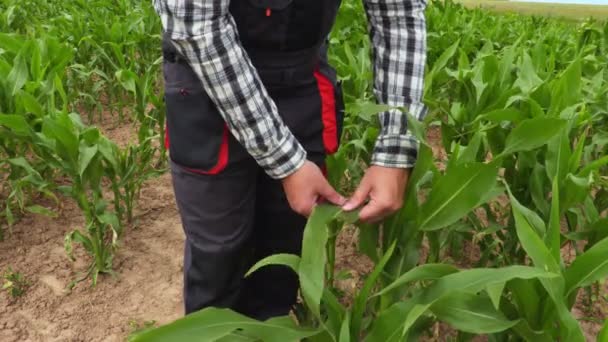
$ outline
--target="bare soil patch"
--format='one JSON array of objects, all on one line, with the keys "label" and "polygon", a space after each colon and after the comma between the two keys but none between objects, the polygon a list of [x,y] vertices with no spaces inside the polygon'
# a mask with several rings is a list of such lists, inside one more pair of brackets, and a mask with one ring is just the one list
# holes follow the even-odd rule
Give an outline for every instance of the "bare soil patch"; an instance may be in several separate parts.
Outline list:
[{"label": "bare soil patch", "polygon": [[71,292],[65,289],[87,265],[88,259],[79,248],[76,254],[77,262],[73,263],[67,258],[63,246],[63,236],[73,229],[81,227],[83,220],[77,207],[68,201],[58,218],[53,219],[40,216],[26,216],[14,228],[14,233],[0,244],[0,270],[9,266],[25,275],[31,284],[24,296],[12,301],[4,292],[0,297],[0,341],[124,341],[131,331],[134,323],[141,324],[146,321],[156,321],[160,324],[169,322],[183,315],[181,295],[181,278],[183,237],[178,213],[175,206],[169,175],[165,175],[148,183],[143,190],[139,211],[146,214],[139,217],[136,225],[127,229],[114,261],[117,277],[103,276],[96,287],[92,288],[89,281],[79,283]]}]

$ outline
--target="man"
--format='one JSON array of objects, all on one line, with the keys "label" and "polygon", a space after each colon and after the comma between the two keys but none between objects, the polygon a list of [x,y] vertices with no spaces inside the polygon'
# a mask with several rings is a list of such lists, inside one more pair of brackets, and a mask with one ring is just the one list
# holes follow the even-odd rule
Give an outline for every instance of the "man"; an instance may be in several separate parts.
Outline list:
[{"label": "man", "polygon": [[[322,172],[324,157],[337,151],[342,121],[342,101],[334,70],[328,65],[325,44],[341,0],[154,0],[155,7],[162,20],[164,31],[163,49],[169,148],[174,189],[186,237],[184,264],[184,299],[187,314],[209,306],[228,307],[255,318],[262,319],[287,314],[297,299],[298,278],[285,267],[268,267],[243,280],[244,272],[257,260],[276,253],[300,254],[303,227],[315,204],[322,199],[350,210],[361,207],[360,218],[364,221],[378,221],[401,208],[409,173],[416,160],[417,140],[408,133],[406,115],[397,111],[379,114],[382,127],[374,152],[372,162],[355,194],[347,201],[329,185]],[[364,0],[374,49],[375,71],[375,89],[379,102],[408,108],[410,113],[420,119],[426,114],[421,102],[426,49],[425,0]]]}]

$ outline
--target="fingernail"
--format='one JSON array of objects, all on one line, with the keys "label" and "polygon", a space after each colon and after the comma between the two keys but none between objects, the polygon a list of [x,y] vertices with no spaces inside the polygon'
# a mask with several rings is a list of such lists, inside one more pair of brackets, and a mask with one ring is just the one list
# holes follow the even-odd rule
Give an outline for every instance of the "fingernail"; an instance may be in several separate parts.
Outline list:
[{"label": "fingernail", "polygon": [[348,211],[350,211],[354,209],[354,204],[352,202],[348,202],[344,204],[343,209],[343,210]]}]

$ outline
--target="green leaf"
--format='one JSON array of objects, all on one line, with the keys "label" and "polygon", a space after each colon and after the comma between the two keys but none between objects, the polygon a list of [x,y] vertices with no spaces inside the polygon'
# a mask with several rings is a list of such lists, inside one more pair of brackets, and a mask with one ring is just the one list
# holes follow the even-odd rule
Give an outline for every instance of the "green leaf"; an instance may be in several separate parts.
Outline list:
[{"label": "green leaf", "polygon": [[576,173],[581,166],[583,155],[585,145],[586,147],[587,134],[585,131],[581,136],[577,138],[578,140],[577,145],[574,152],[570,157],[568,164],[568,169],[570,173]]},{"label": "green leaf", "polygon": [[300,280],[302,295],[312,312],[316,317],[320,317],[320,304],[323,293],[325,268],[327,257],[325,245],[326,246],[328,239],[328,233],[327,224],[333,220],[341,211],[339,207],[327,205],[317,205],[311,215],[305,228],[303,240],[302,253],[298,272]]},{"label": "green leaf", "polygon": [[599,342],[608,342],[608,319],[607,319],[604,324],[601,330],[598,335],[597,340]]},{"label": "green leaf", "polygon": [[26,159],[22,157],[16,157],[18,158],[13,158],[8,160],[9,163],[15,166],[23,168],[28,174],[33,175],[31,174],[38,175],[39,175],[38,171],[36,171]]},{"label": "green leaf", "polygon": [[580,59],[577,59],[566,68],[554,84],[552,88],[551,99],[551,107],[550,109],[551,113],[560,113],[563,109],[574,105],[582,101],[581,90],[582,76],[581,63]]},{"label": "green leaf", "polygon": [[461,151],[458,157],[458,162],[464,163],[471,162],[476,162],[477,157],[482,140],[482,133],[477,132],[473,137],[469,143],[469,145]]},{"label": "green leaf", "polygon": [[27,207],[26,206],[25,210],[31,213],[55,218],[55,217],[59,216],[56,213],[49,209],[39,205],[32,205]]},{"label": "green leaf", "polygon": [[39,117],[41,117],[44,115],[44,111],[42,107],[36,98],[31,94],[24,91],[18,91],[17,98],[19,99],[26,110],[27,111],[34,114]]},{"label": "green leaf", "polygon": [[558,262],[553,258],[551,253],[539,235],[534,230],[528,217],[522,212],[521,208],[525,208],[513,195],[508,187],[507,188],[510,196],[517,234],[521,244],[536,266],[549,271],[559,273],[560,269]]},{"label": "green leaf", "polygon": [[476,102],[474,103],[479,104],[481,98],[484,92],[488,85],[488,83],[484,81],[483,76],[483,69],[484,63],[482,62],[476,64],[473,70],[473,77],[471,77],[471,82],[474,86],[476,98],[475,97]]},{"label": "green leaf", "polygon": [[408,130],[418,141],[428,145],[426,133],[427,131],[425,124],[417,119],[409,113],[407,113]]},{"label": "green leaf", "polygon": [[568,173],[563,184],[563,194],[560,194],[560,211],[564,212],[573,207],[584,202],[587,197],[590,196],[591,190],[591,186],[593,183],[593,177],[590,175],[586,177],[579,177]]},{"label": "green leaf", "polygon": [[15,58],[13,67],[7,78],[7,80],[9,87],[9,95],[14,97],[17,93],[25,84],[29,75],[26,61],[24,56],[26,48],[25,46],[16,58]]},{"label": "green leaf", "polygon": [[[535,206],[539,209],[541,214],[548,215],[549,207],[550,207],[547,198],[547,194],[545,191],[545,185],[547,176],[546,171],[543,165],[537,162],[532,172],[529,182],[530,195]],[[542,237],[545,232],[544,230],[540,231],[536,230]],[[536,227],[533,225],[535,229]]]},{"label": "green leaf", "polygon": [[286,266],[290,268],[297,273],[299,268],[300,261],[300,257],[296,255],[288,254],[275,254],[277,255],[272,255],[259,261],[253,266],[252,266],[244,277],[248,277],[255,272],[260,269],[267,266],[274,265],[281,265]]},{"label": "green leaf", "polygon": [[58,142],[65,150],[65,155],[60,154],[64,159],[67,157],[74,162],[77,160],[79,145],[78,138],[74,132],[71,122],[67,116],[68,115],[61,115],[56,117],[46,117],[44,118],[42,131],[45,136]]},{"label": "green leaf", "polygon": [[421,315],[425,313],[435,302],[446,296],[453,294],[458,291],[463,291],[471,293],[476,293],[493,284],[504,283],[513,279],[525,279],[544,278],[549,279],[557,277],[557,274],[548,272],[538,268],[522,266],[511,266],[497,269],[489,268],[482,268],[466,270],[444,276],[415,296],[411,299],[415,304],[402,324],[403,328],[403,334],[407,332]]},{"label": "green leaf", "polygon": [[355,112],[362,116],[366,117],[370,117],[377,114],[388,111],[399,109],[396,107],[384,104],[380,104],[372,102],[364,102],[362,103],[357,103],[357,107],[355,108]]},{"label": "green leaf", "polygon": [[343,321],[340,331],[339,340],[337,341],[342,342],[351,342],[350,328],[349,323],[350,325],[350,313],[347,313],[347,314]]},{"label": "green leaf", "polygon": [[11,34],[0,32],[0,46],[2,46],[2,49],[5,49],[15,54],[17,54],[21,50],[24,43],[25,42],[22,36],[15,34]]},{"label": "green leaf", "polygon": [[360,252],[368,256],[372,261],[377,262],[378,260],[378,250],[379,232],[379,228],[377,225],[363,224],[359,224],[359,241],[358,248]]},{"label": "green leaf", "polygon": [[583,168],[579,174],[581,176],[587,176],[592,173],[591,172],[599,170],[602,167],[608,164],[608,155],[607,155],[591,162]]},{"label": "green leaf", "polygon": [[90,164],[93,159],[97,154],[98,150],[97,146],[87,146],[81,145],[80,148],[79,158],[78,165],[79,169],[78,171],[80,176],[82,177],[87,168]]},{"label": "green leaf", "polygon": [[539,118],[528,119],[523,121],[513,129],[507,138],[505,148],[501,155],[502,156],[522,151],[530,151],[546,144],[549,140],[560,132],[566,124],[566,121],[554,118],[539,117]]},{"label": "green leaf", "polygon": [[571,158],[571,152],[568,134],[564,131],[563,133],[555,137],[549,141],[546,157],[546,167],[549,179],[557,178],[560,184],[565,177],[568,170],[569,159]]},{"label": "green leaf", "polygon": [[[558,262],[553,256],[541,238],[537,235],[518,209],[522,204],[512,206],[513,212],[515,219],[517,235],[523,248],[530,257],[535,265],[542,269],[561,274],[561,270]],[[542,284],[555,304],[560,321],[567,333],[565,337],[568,341],[584,342],[584,338],[582,331],[578,323],[566,306],[564,294],[564,277],[559,277],[555,279],[540,279]],[[512,204],[518,201],[512,194],[509,188],[508,189]]]},{"label": "green leaf", "polygon": [[560,202],[559,185],[556,177],[553,181],[552,196],[552,203],[550,215],[550,219],[546,235],[544,240],[556,262],[559,263],[561,257],[560,253],[561,249],[560,236],[561,238],[560,206]]},{"label": "green leaf", "polygon": [[494,283],[496,284],[491,284],[486,287],[486,291],[488,294],[494,306],[494,308],[498,310],[500,307],[500,302],[503,292],[506,283]]},{"label": "green leaf", "polygon": [[514,279],[508,283],[508,287],[513,295],[513,299],[515,302],[522,317],[533,326],[538,326],[539,321],[542,319],[540,312],[541,308],[541,301],[545,299],[546,296],[541,296],[538,292],[543,290],[535,286],[535,280]]},{"label": "green leaf", "polygon": [[579,288],[588,286],[597,281],[604,279],[608,276],[608,238],[604,238],[584,253],[578,256],[565,271],[566,287],[566,291],[567,295]]},{"label": "green leaf", "polygon": [[457,40],[456,42],[446,49],[443,52],[435,62],[431,71],[427,73],[424,82],[424,87],[425,93],[429,94],[432,93],[433,87],[433,83],[436,77],[439,72],[443,71],[450,59],[452,59],[460,44],[460,40]]},{"label": "green leaf", "polygon": [[478,121],[485,120],[496,123],[500,123],[504,121],[509,121],[514,123],[518,123],[527,118],[521,111],[511,108],[507,108],[505,109],[501,109],[492,111],[481,115],[477,117],[474,121]]},{"label": "green leaf", "polygon": [[29,125],[24,116],[18,115],[14,115],[0,114],[0,125],[4,126],[11,130],[11,131],[17,135],[24,136],[29,136],[31,133],[31,129]]},{"label": "green leaf", "polygon": [[364,341],[366,342],[389,341],[402,341],[401,336],[401,329],[399,329],[403,324],[404,319],[414,306],[414,302],[410,300],[404,300],[406,301],[397,302],[379,314],[376,320],[374,320],[370,331]]},{"label": "green leaf", "polygon": [[524,53],[523,61],[519,66],[518,74],[518,78],[514,84],[515,87],[519,87],[524,94],[530,94],[538,87],[544,82],[537,74],[535,70],[534,66],[530,57],[527,53]]},{"label": "green leaf", "polygon": [[354,336],[359,336],[361,332],[361,325],[366,308],[366,304],[373,288],[384,269],[388,261],[392,256],[395,249],[395,242],[388,249],[383,256],[372,272],[367,278],[362,288],[356,297],[352,309],[351,334]]},{"label": "green leaf", "polygon": [[517,210],[520,219],[525,220],[526,224],[529,225],[538,236],[545,236],[546,232],[546,228],[545,224],[542,219],[538,214],[533,211],[522,205],[521,205],[519,201],[515,201],[511,200],[511,205],[514,211]]},{"label": "green leaf", "polygon": [[455,328],[461,331],[477,334],[486,334],[495,333],[507,330],[517,324],[518,320],[512,321],[507,319],[502,312],[498,311],[493,305],[489,297],[465,292],[456,292],[441,299],[434,304],[430,308],[433,313],[440,321],[447,322]]},{"label": "green leaf", "polygon": [[484,198],[488,192],[494,189],[498,172],[498,166],[494,163],[487,164],[481,163],[465,163],[463,164],[458,164],[447,170],[445,175],[436,182],[429,195],[428,199],[421,207],[419,220],[420,224],[420,230],[436,230],[448,226],[461,218],[476,207],[480,198]]},{"label": "green leaf", "polygon": [[[74,230],[66,236],[65,242],[76,242],[82,244],[86,251],[90,253],[94,253],[93,246],[93,244],[90,238],[84,235],[79,231],[78,230]],[[69,248],[68,247],[66,243],[66,250],[67,254],[71,257],[71,244]]]},{"label": "green leaf", "polygon": [[135,337],[133,341],[140,342],[189,341],[194,342],[198,341],[203,342],[214,341],[232,334],[239,328],[239,333],[267,342],[276,342],[295,341],[316,335],[318,331],[298,327],[289,317],[275,318],[263,323],[226,309],[209,308],[189,315],[170,324],[143,333]]},{"label": "green leaf", "polygon": [[457,268],[451,265],[445,264],[424,264],[426,265],[421,265],[407,272],[377,293],[375,296],[382,295],[401,287],[411,282],[426,280],[435,280],[450,274],[458,272]]},{"label": "green leaf", "polygon": [[120,70],[115,73],[117,79],[124,89],[131,93],[136,94],[137,92],[137,85],[138,77],[133,71],[127,70]]}]

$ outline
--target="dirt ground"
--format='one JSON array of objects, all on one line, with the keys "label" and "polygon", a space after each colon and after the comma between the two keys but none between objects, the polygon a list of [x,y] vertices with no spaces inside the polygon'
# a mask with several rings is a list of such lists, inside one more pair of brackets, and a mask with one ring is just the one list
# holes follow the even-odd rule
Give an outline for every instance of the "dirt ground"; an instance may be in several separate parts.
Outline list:
[{"label": "dirt ground", "polygon": [[[43,341],[124,341],[135,328],[151,321],[157,324],[169,323],[183,315],[181,292],[182,253],[183,235],[169,175],[164,175],[148,182],[143,189],[136,215],[137,219],[134,227],[127,228],[114,261],[117,277],[102,276],[97,287],[92,288],[89,281],[80,283],[70,292],[65,288],[87,265],[87,258],[79,247],[76,252],[77,261],[73,263],[66,256],[63,246],[63,240],[66,233],[82,226],[83,218],[74,203],[65,201],[57,219],[27,214],[13,229],[13,233],[0,243],[0,270],[4,271],[8,267],[23,274],[30,283],[26,293],[16,300],[12,300],[4,293],[0,293],[0,342]],[[347,293],[361,285],[362,279],[372,266],[371,262],[356,253],[357,236],[354,229],[346,229],[338,241],[337,256],[338,269],[350,270],[351,278],[341,281],[337,286]],[[123,146],[130,138],[129,129],[123,126],[104,130],[106,134]],[[590,336],[594,336],[600,324],[583,323]],[[449,327],[437,325],[436,336],[444,336],[449,333]],[[433,137],[438,133],[431,131],[429,135]],[[579,316],[587,316],[578,309]]]},{"label": "dirt ground", "polygon": [[73,263],[67,258],[63,246],[63,238],[66,233],[81,226],[82,220],[78,209],[71,203],[67,203],[59,217],[54,219],[37,216],[25,217],[13,230],[13,234],[0,244],[0,270],[9,266],[25,275],[31,284],[24,296],[13,301],[3,293],[0,298],[0,341],[123,341],[133,329],[132,325],[154,320],[160,323],[169,322],[182,316],[181,285],[181,255],[183,240],[179,218],[174,202],[169,176],[165,175],[150,182],[143,191],[140,210],[146,214],[139,218],[138,226],[126,232],[114,261],[115,268],[118,272],[117,277],[103,276],[95,288],[90,288],[90,282],[81,282],[69,293],[65,288],[86,266],[86,256],[77,254],[77,262]]}]

